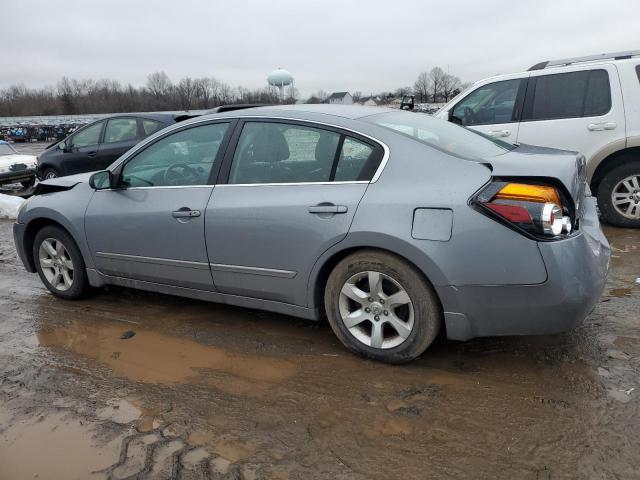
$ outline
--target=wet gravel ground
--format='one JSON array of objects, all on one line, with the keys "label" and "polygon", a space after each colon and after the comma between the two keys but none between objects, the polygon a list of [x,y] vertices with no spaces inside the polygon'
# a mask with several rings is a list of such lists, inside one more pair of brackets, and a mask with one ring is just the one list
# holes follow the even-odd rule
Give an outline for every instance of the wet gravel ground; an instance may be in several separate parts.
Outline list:
[{"label": "wet gravel ground", "polygon": [[489,338],[460,343],[439,339],[416,363],[390,367],[351,356],[337,341],[327,324],[302,321],[291,317],[117,288],[99,291],[83,301],[69,302],[51,297],[35,275],[26,273],[15,255],[9,221],[0,221],[0,479],[83,479],[87,478],[276,479],[619,479],[640,478],[640,231],[606,228],[613,252],[611,273],[603,299],[583,325],[568,333],[554,336]]}]

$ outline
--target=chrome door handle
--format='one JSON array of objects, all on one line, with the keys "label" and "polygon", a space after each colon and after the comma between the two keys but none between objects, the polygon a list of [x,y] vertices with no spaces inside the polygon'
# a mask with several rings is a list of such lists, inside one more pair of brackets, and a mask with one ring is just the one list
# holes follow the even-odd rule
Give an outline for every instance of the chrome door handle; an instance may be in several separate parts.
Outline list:
[{"label": "chrome door handle", "polygon": [[310,206],[308,208],[309,213],[316,214],[342,214],[347,213],[348,209],[347,206],[342,205],[326,204],[318,204],[320,205]]},{"label": "chrome door handle", "polygon": [[589,124],[587,128],[588,128],[589,131],[595,131],[614,130],[617,126],[618,125],[614,122],[603,122],[599,123],[593,123]]},{"label": "chrome door handle", "polygon": [[172,212],[172,216],[175,218],[184,218],[199,217],[201,214],[200,210],[193,210],[185,208],[181,208],[181,209]]},{"label": "chrome door handle", "polygon": [[508,130],[497,130],[495,131],[489,131],[488,134],[489,135],[493,137],[509,137],[511,132]]}]

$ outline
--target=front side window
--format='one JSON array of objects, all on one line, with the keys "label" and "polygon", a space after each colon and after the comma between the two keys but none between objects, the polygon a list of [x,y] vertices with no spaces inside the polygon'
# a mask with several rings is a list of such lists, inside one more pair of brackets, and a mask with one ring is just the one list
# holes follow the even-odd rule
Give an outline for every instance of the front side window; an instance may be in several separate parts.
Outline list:
[{"label": "front side window", "polygon": [[513,145],[493,139],[473,130],[423,114],[404,112],[394,112],[366,116],[362,120],[387,128],[445,152],[467,159],[478,159],[496,156],[507,152],[515,148]]},{"label": "front side window", "polygon": [[480,87],[471,93],[455,106],[451,115],[465,126],[498,124],[509,123],[513,121],[517,94],[523,80],[519,79],[515,79],[491,83]]},{"label": "front side window", "polygon": [[102,121],[88,127],[80,131],[72,136],[72,143],[73,147],[83,147],[88,146],[95,145],[99,143],[100,135],[104,122]]},{"label": "front side window", "polygon": [[523,114],[523,120],[546,120],[598,116],[606,114],[611,109],[611,94],[608,74],[606,70],[591,70],[539,76],[530,78]]},{"label": "front side window", "polygon": [[126,163],[122,171],[122,186],[129,187],[173,186],[206,185],[213,166],[216,162],[217,154],[229,124],[225,122],[194,127],[174,133],[160,139],[143,150]]},{"label": "front side window", "polygon": [[294,183],[303,182],[325,182],[330,180],[334,160],[340,137],[337,133],[305,126],[282,123],[256,122],[247,122],[243,128],[235,151],[229,180],[230,184]]},{"label": "front side window", "polygon": [[135,140],[137,137],[137,118],[117,118],[108,120],[104,137],[104,143],[110,143]]}]

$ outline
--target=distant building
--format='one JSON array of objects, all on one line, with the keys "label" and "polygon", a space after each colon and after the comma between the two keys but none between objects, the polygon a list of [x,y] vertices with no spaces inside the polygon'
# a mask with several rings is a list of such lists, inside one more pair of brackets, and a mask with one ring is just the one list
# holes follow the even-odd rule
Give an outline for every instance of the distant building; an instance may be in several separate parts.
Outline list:
[{"label": "distant building", "polygon": [[332,104],[344,104],[348,105],[353,104],[353,98],[349,92],[333,92],[325,101],[325,103]]},{"label": "distant building", "polygon": [[364,106],[376,106],[381,104],[382,102],[379,96],[372,96],[368,97],[361,97],[358,103]]}]

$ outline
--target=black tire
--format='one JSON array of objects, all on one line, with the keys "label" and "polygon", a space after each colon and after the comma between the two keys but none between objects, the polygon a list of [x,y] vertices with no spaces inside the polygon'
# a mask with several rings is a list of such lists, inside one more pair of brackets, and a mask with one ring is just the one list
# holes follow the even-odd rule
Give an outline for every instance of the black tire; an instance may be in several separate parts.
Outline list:
[{"label": "black tire", "polygon": [[[74,240],[66,231],[59,227],[55,226],[45,226],[36,233],[32,251],[33,257],[37,272],[45,286],[55,295],[61,298],[72,300],[81,298],[89,291],[89,285],[85,265],[82,255]],[[71,286],[66,290],[61,290],[55,287],[47,278],[40,263],[39,256],[39,251],[42,244],[45,239],[53,239],[62,243],[73,265],[73,274]]]},{"label": "black tire", "polygon": [[598,186],[597,197],[599,208],[604,220],[608,223],[615,226],[629,228],[640,228],[640,219],[634,219],[623,216],[613,205],[612,194],[617,184],[626,178],[634,175],[640,177],[640,160],[628,161],[607,173]]},{"label": "black tire", "polygon": [[26,189],[31,188],[35,183],[35,178],[31,178],[33,179],[25,180],[24,180],[20,182],[23,188]]},{"label": "black tire", "polygon": [[[324,304],[329,322],[335,334],[348,349],[357,354],[375,360],[396,364],[409,362],[422,354],[436,338],[442,323],[442,310],[438,299],[431,285],[417,269],[403,259],[391,254],[374,250],[363,250],[350,255],[337,264],[329,276],[325,290]],[[360,273],[369,271],[379,272],[395,280],[407,293],[413,306],[413,327],[409,335],[399,345],[388,348],[375,348],[360,341],[353,335],[344,323],[340,311],[340,293],[347,280]],[[373,322],[369,320],[369,325],[373,326]],[[361,324],[365,330],[367,325]]]},{"label": "black tire", "polygon": [[59,177],[59,174],[56,169],[50,167],[43,170],[41,177],[42,180],[46,180],[51,178],[55,178]]}]

